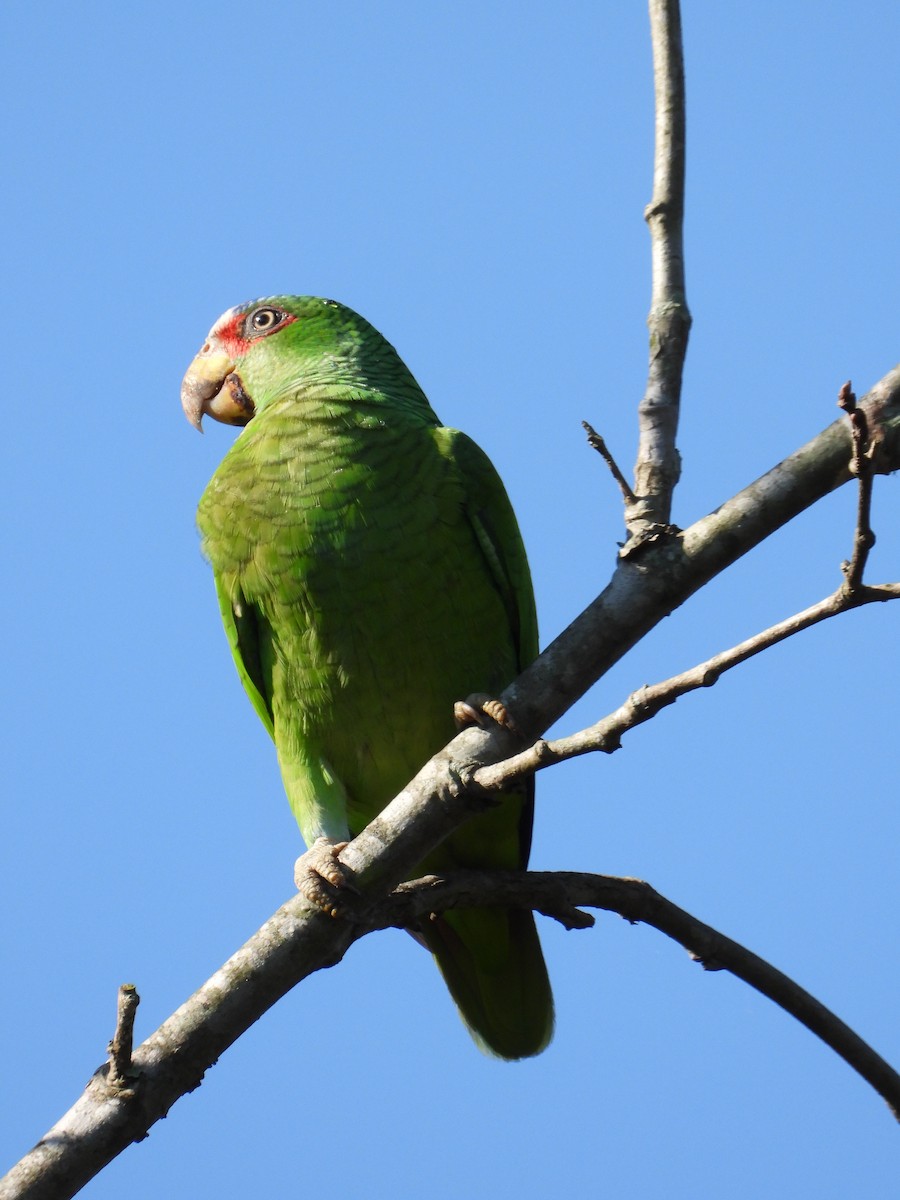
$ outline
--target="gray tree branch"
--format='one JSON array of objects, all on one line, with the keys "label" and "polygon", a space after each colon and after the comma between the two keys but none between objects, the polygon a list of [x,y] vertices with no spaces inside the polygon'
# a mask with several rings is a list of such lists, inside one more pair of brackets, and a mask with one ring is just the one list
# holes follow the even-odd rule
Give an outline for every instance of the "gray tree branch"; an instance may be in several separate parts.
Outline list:
[{"label": "gray tree branch", "polygon": [[[612,753],[620,747],[623,734],[651,719],[688,692],[715,685],[726,672],[780,642],[827,619],[871,603],[900,599],[900,582],[865,586],[862,575],[875,538],[870,519],[873,484],[873,464],[869,456],[868,424],[848,381],[841,389],[838,404],[847,414],[850,425],[852,450],[850,468],[857,481],[857,512],[851,560],[842,564],[843,582],[829,597],[697,665],[662,682],[638,689],[613,713],[580,732],[550,741],[539,739],[526,750],[501,762],[481,767],[474,773],[473,782],[488,791],[509,790],[524,778],[558,762],[592,752]],[[592,444],[603,454],[608,453],[600,438],[587,426]]]},{"label": "gray tree branch", "polygon": [[681,23],[678,0],[649,0],[654,69],[655,105],[655,146],[653,196],[644,213],[651,235],[652,291],[649,317],[649,366],[646,390],[638,408],[639,442],[635,469],[634,502],[626,500],[625,517],[629,536],[638,539],[669,524],[673,492],[680,475],[680,457],[676,447],[683,368],[691,322],[686,295],[683,244],[684,190],[686,146],[686,113]]},{"label": "gray tree branch", "polygon": [[[653,197],[646,213],[651,235],[653,270],[648,384],[640,409],[635,504],[626,503],[626,520],[631,538],[607,588],[506,691],[502,698],[527,736],[533,741],[644,635],[708,581],[810,505],[850,478],[853,455],[848,424],[839,421],[721,507],[680,534],[668,527],[671,497],[680,469],[675,445],[683,363],[690,321],[685,296],[682,237],[685,119],[680,19],[676,0],[650,0],[657,110],[657,131]],[[0,1200],[66,1200],[132,1141],[140,1140],[180,1096],[194,1089],[219,1056],[276,1001],[311,972],[338,962],[352,942],[367,932],[379,904],[394,915],[389,923],[404,919],[399,903],[438,907],[438,887],[453,888],[449,881],[404,887],[399,898],[385,898],[447,834],[487,800],[477,781],[478,768],[504,760],[521,748],[507,731],[471,729],[453,739],[343,852],[340,858],[355,872],[362,895],[357,919],[332,920],[294,896],[153,1034],[131,1052],[128,1044],[133,1007],[120,1018],[109,1062],[98,1068],[78,1101],[0,1183]],[[587,883],[572,875],[516,885],[550,889],[537,906],[576,928],[587,923],[578,904],[596,904],[664,928],[709,966],[723,964],[735,945],[675,908],[660,916],[667,902],[636,881],[615,881],[624,909],[611,903],[611,881]],[[893,369],[861,404],[872,471],[884,473],[900,468],[900,368]],[[896,1107],[896,1082],[883,1075],[887,1067],[875,1055],[866,1077]],[[510,903],[512,884],[492,874],[477,904]],[[762,963],[776,978],[770,994],[791,1011],[804,1005],[780,993],[797,987]],[[519,903],[533,902],[522,890]],[[821,1015],[805,1020],[812,1029]]]},{"label": "gray tree branch", "polygon": [[[132,1141],[140,1140],[174,1102],[201,1082],[204,1073],[241,1034],[294,985],[314,971],[337,962],[366,927],[311,911],[299,895],[288,902],[205,984],[132,1054],[128,1076],[134,1087],[122,1090],[110,1085],[108,1063],[100,1067],[77,1102],[0,1183],[0,1200],[66,1200]],[[620,560],[609,586],[502,696],[520,727],[535,738],[652,627],[714,576],[804,509],[851,477],[852,445],[846,422],[842,419],[725,504],[683,532],[645,543],[639,553]],[[449,832],[486,801],[481,788],[465,786],[481,766],[503,760],[520,748],[508,732],[467,729],[429,762],[401,794],[342,852],[341,859],[354,870],[365,901],[377,901],[397,886]],[[900,366],[887,375],[862,403],[869,432],[868,459],[877,474],[900,469]]]},{"label": "gray tree branch", "polygon": [[866,586],[859,583],[851,592],[844,583],[829,597],[689,669],[656,684],[644,686],[629,695],[620,707],[593,725],[568,736],[550,740],[539,739],[526,750],[501,762],[478,768],[473,775],[474,783],[488,791],[506,791],[519,780],[556,763],[593,752],[611,753],[620,748],[623,734],[654,718],[663,709],[690,692],[715,685],[723,674],[774,645],[823,621],[864,605],[900,599],[900,582]]},{"label": "gray tree branch", "polygon": [[[811,505],[851,478],[852,442],[848,421],[842,417],[753,483],[681,533],[664,534],[619,559],[611,581],[594,602],[519,676],[503,697],[523,732],[533,740],[559,718],[578,698],[652,628],[709,581]],[[859,406],[866,416],[869,432],[867,458],[874,474],[886,474],[900,468],[900,364],[875,385]]]},{"label": "gray tree branch", "polygon": [[403,926],[446,908],[497,906],[535,909],[573,928],[585,928],[587,915],[579,912],[582,906],[595,907],[619,914],[632,923],[643,923],[654,927],[680,943],[707,971],[727,970],[786,1010],[844,1059],[886,1101],[896,1119],[900,1120],[900,1075],[838,1017],[787,976],[760,957],[666,899],[644,881],[577,872],[472,872],[457,872],[451,877],[430,876],[401,886],[377,908],[385,925]]}]

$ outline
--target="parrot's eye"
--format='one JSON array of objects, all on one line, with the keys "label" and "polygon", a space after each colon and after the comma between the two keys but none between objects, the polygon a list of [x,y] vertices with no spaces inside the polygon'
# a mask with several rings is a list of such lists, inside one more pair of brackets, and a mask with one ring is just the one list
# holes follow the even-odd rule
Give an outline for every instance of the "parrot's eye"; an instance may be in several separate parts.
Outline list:
[{"label": "parrot's eye", "polygon": [[270,332],[278,326],[284,319],[286,314],[280,310],[273,307],[265,306],[255,310],[247,317],[246,326],[248,334],[261,334]]}]

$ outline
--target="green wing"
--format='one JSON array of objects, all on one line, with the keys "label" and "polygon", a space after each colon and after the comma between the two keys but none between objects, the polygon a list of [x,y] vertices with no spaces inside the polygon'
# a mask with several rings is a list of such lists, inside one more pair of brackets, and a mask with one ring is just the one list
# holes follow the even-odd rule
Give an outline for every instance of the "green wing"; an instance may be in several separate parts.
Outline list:
[{"label": "green wing", "polygon": [[438,428],[434,432],[440,451],[455,462],[465,496],[465,511],[485,560],[491,580],[504,601],[509,623],[518,651],[518,666],[520,670],[536,657],[538,650],[538,634],[536,612],[527,558],[516,518],[502,483],[487,455],[465,434],[450,428]]},{"label": "green wing", "polygon": [[283,741],[275,736],[272,671],[274,659],[272,631],[266,619],[256,606],[242,598],[232,599],[220,576],[216,573],[216,588],[224,627],[240,679],[253,706],[276,745],[285,787],[292,810],[309,845],[320,834],[342,840],[350,836],[347,821],[347,797],[340,779],[319,749],[306,742],[298,728],[294,725],[290,752],[285,752]]},{"label": "green wing", "polygon": [[[532,912],[512,910],[456,910],[428,923],[421,931],[460,1010],[478,1044],[488,1052],[511,1060],[539,1053],[551,1039],[554,1021],[552,994]],[[528,563],[515,515],[503,486],[490,460],[473,441],[459,431],[443,428],[434,431],[442,452],[453,460],[463,485],[465,514],[473,530],[487,568],[487,578],[502,596],[521,671],[538,653],[537,619]],[[529,856],[534,805],[534,782],[532,778],[518,793],[503,797],[498,807],[463,825],[445,844],[452,863],[462,865],[493,865],[526,867]]]},{"label": "green wing", "polygon": [[274,721],[271,703],[271,677],[263,668],[259,623],[262,619],[254,607],[244,602],[233,602],[217,573],[215,580],[222,621],[240,679],[253,706],[274,741]]}]

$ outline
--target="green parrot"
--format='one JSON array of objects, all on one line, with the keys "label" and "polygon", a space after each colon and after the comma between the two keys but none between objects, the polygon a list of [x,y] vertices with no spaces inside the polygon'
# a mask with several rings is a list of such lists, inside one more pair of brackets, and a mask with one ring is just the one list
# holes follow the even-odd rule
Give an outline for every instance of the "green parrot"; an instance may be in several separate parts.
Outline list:
[{"label": "green parrot", "polygon": [[[214,572],[222,618],[242,683],[276,747],[285,790],[306,844],[335,850],[368,824],[455,732],[454,700],[475,692],[496,695],[537,653],[537,623],[527,561],[512,507],[488,458],[465,434],[442,426],[398,352],[364,319],[337,301],[280,295],[234,307],[217,320],[183,380],[182,401],[187,418],[199,429],[203,415],[244,427],[206,488],[197,511],[203,547]],[[553,999],[532,913],[498,910],[453,910],[414,931],[430,948],[468,1028],[482,1050],[514,1060],[541,1052],[553,1033]],[[502,797],[497,806],[465,823],[422,863],[417,874],[458,869],[518,869],[528,863],[533,813],[533,786]],[[339,884],[327,867],[319,874]]]}]

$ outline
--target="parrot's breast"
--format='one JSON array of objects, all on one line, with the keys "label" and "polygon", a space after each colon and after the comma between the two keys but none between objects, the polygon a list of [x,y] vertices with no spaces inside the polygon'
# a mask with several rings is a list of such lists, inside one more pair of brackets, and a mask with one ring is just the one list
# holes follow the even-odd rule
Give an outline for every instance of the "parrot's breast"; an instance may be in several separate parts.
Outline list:
[{"label": "parrot's breast", "polygon": [[441,454],[429,425],[348,427],[344,424],[269,422],[257,418],[238,439],[204,494],[198,515],[204,546],[219,581],[234,604],[252,610],[276,737],[315,747],[341,779],[349,798],[352,826],[364,824],[454,732],[453,702],[475,691],[498,692],[516,674],[517,660],[507,616],[466,513],[464,488],[452,461]]}]

